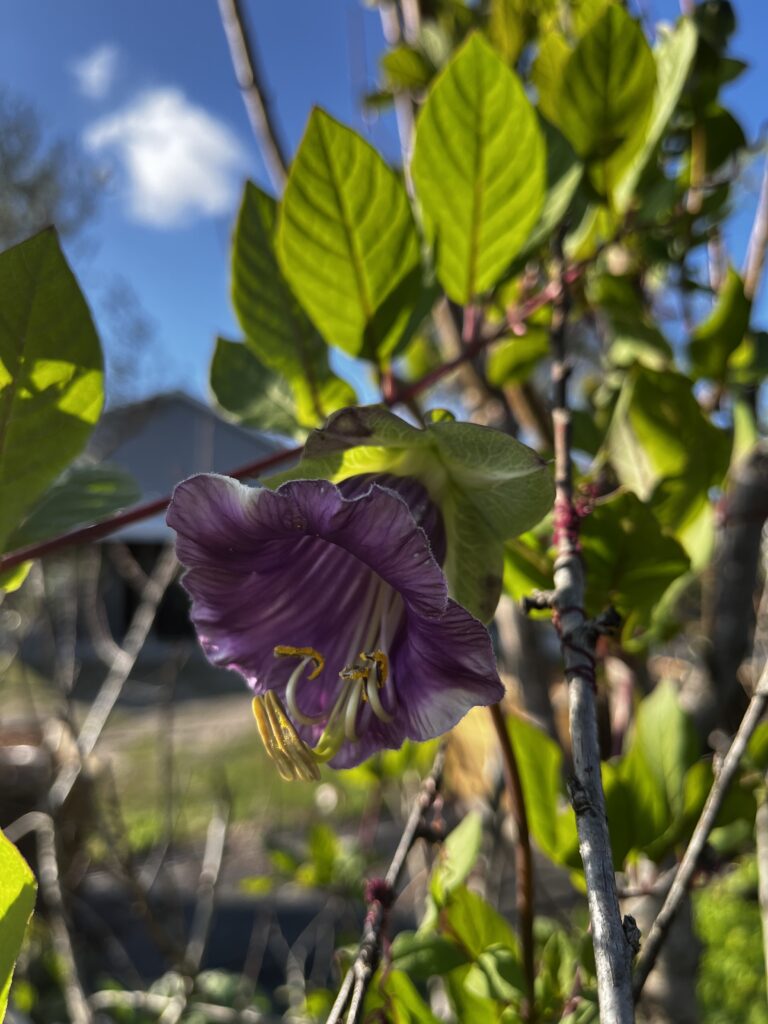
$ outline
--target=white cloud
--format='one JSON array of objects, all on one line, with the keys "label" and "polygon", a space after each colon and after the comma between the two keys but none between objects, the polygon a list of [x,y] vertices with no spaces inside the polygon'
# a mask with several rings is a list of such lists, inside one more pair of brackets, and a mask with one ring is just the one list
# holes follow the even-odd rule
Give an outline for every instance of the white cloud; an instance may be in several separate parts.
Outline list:
[{"label": "white cloud", "polygon": [[98,100],[106,98],[114,82],[118,60],[118,49],[112,44],[103,44],[90,53],[75,61],[71,64],[70,69],[76,80],[79,91],[89,99]]},{"label": "white cloud", "polygon": [[197,217],[231,211],[239,192],[241,174],[247,166],[247,156],[240,142],[228,127],[203,109],[190,102],[180,90],[169,87],[151,90],[140,95],[126,107],[93,123],[84,133],[84,145],[93,152],[112,151],[116,155],[121,177],[126,189],[129,212],[134,220],[160,228],[177,227]]}]

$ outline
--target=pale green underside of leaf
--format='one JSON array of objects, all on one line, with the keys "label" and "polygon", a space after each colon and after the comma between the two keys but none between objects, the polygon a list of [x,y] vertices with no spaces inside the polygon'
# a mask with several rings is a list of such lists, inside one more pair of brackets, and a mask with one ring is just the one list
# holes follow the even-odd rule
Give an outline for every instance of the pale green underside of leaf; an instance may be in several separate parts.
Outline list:
[{"label": "pale green underside of leaf", "polygon": [[366,141],[321,110],[314,110],[291,168],[279,217],[277,249],[283,272],[302,305],[328,344],[337,346],[353,355],[386,357],[400,339],[390,323],[383,326],[376,319],[378,309],[398,284],[419,266],[419,244],[403,182]]},{"label": "pale green underside of leaf", "polygon": [[266,482],[271,487],[290,479],[321,478],[337,481],[359,473],[388,472],[420,479],[442,511],[448,539],[448,552],[445,569],[453,597],[485,622],[493,615],[501,590],[505,539],[531,528],[549,511],[554,496],[550,471],[534,452],[505,434],[473,424],[439,421],[420,431],[378,406],[344,410],[330,419],[327,427],[310,435],[299,466]]},{"label": "pale green underside of leaf", "polygon": [[[341,384],[328,365],[328,347],[293,295],[280,270],[274,250],[276,207],[274,199],[248,181],[245,188],[233,243],[232,284],[234,306],[248,345],[258,362],[285,379],[305,396],[303,422],[308,426],[317,425],[337,407],[333,402]],[[216,365],[218,390],[228,389],[222,375],[225,371],[220,362]],[[236,390],[240,387],[235,381],[229,387]]]},{"label": "pale green underside of leaf", "polygon": [[35,902],[36,884],[33,874],[24,860],[10,841],[0,831],[0,1022],[4,1018],[7,1005],[13,970]]},{"label": "pale green underside of leaf", "polygon": [[412,171],[417,194],[435,242],[437,276],[451,299],[463,304],[491,288],[521,249],[542,208],[546,184],[544,142],[536,116],[516,75],[477,33],[464,44],[434,82],[417,124]]},{"label": "pale green underside of leaf", "polygon": [[103,367],[100,345],[87,305],[60,249],[55,232],[50,228],[0,255],[0,291],[5,299],[0,314],[0,488],[3,498],[0,508],[0,545],[4,545],[9,534],[32,503],[81,450],[99,416],[103,403]]},{"label": "pale green underside of leaf", "polygon": [[72,467],[47,490],[29,511],[24,520],[8,539],[7,548],[13,549],[31,544],[62,533],[81,525],[94,522],[136,503],[142,495],[131,475],[122,470],[105,465]]}]

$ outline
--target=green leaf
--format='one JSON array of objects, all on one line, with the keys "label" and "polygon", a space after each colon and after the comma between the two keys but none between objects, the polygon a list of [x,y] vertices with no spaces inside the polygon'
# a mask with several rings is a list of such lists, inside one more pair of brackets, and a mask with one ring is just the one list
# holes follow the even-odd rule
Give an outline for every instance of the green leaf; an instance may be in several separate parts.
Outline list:
[{"label": "green leaf", "polygon": [[525,989],[525,980],[518,956],[510,949],[502,945],[492,945],[483,950],[469,970],[465,979],[465,988],[472,994],[482,999],[490,999],[507,1003],[520,998]]},{"label": "green leaf", "polygon": [[554,560],[550,555],[552,532],[551,522],[545,519],[542,530],[529,531],[505,543],[504,591],[518,601],[531,594],[533,590],[546,590],[552,588]]},{"label": "green leaf", "polygon": [[399,44],[382,55],[379,61],[387,86],[395,90],[417,90],[425,88],[429,83],[435,72],[435,68],[419,50],[405,44]]},{"label": "green leaf", "polygon": [[412,166],[413,180],[428,223],[436,239],[437,276],[451,299],[464,304],[493,286],[522,247],[542,207],[545,189],[545,150],[537,118],[518,78],[479,34],[472,34],[435,80],[418,120]]},{"label": "green leaf", "polygon": [[492,617],[501,591],[505,540],[535,525],[551,507],[553,489],[549,468],[534,452],[501,432],[473,424],[448,421],[433,422],[420,431],[381,407],[373,406],[341,411],[331,418],[325,428],[311,433],[298,466],[269,480],[270,487],[291,479],[328,479],[334,482],[359,473],[386,472],[419,478],[442,511],[447,537],[448,556],[444,567],[453,597],[485,622]]},{"label": "green leaf", "polygon": [[244,426],[293,437],[301,435],[302,430],[297,418],[295,400],[286,379],[260,362],[251,349],[245,344],[218,338],[210,370],[210,383],[213,394],[219,405]]},{"label": "green leaf", "polygon": [[598,503],[590,515],[582,521],[580,537],[586,565],[587,592],[586,599],[588,613],[595,615],[611,603],[622,615],[624,631],[629,638],[650,624],[653,610],[669,586],[689,568],[689,559],[678,541],[662,532],[661,526],[647,506],[633,494],[627,492]]},{"label": "green leaf", "polygon": [[560,97],[564,72],[573,50],[563,36],[558,31],[551,31],[544,34],[539,43],[538,52],[531,71],[531,77],[538,93],[538,107],[548,122],[554,125],[560,125]]},{"label": "green leaf", "polygon": [[768,333],[761,331],[747,333],[742,341],[728,359],[728,384],[746,385],[761,384],[768,374]]},{"label": "green leaf", "polygon": [[692,333],[688,351],[693,373],[698,377],[705,377],[720,381],[724,380],[730,356],[742,342],[749,326],[751,303],[745,294],[742,277],[730,266],[712,311],[705,321],[698,325]]},{"label": "green leaf", "polygon": [[[603,187],[608,193],[617,179],[617,168],[626,162],[627,154],[637,148],[637,140],[643,137],[650,114],[656,80],[656,68],[652,53],[641,28],[620,5],[609,5],[591,26],[568,59],[563,72],[554,119],[581,157],[606,165],[611,160],[611,170],[604,166],[605,178]],[[623,149],[619,160],[611,159]]]},{"label": "green leaf", "polygon": [[526,42],[527,33],[526,29],[524,4],[519,0],[491,0],[488,25],[488,37],[502,58],[510,65],[514,65],[518,58]]},{"label": "green leaf", "polygon": [[[636,366],[626,377],[613,414],[606,439],[606,450],[620,479],[644,501],[650,497],[659,481],[668,477],[686,477],[692,493],[699,494],[721,483],[728,466],[731,442],[730,437],[707,420],[694,396],[690,379],[681,374],[671,372],[659,373]],[[696,460],[691,459],[691,452],[696,452]]]},{"label": "green leaf", "polygon": [[137,502],[142,495],[134,479],[126,471],[104,465],[72,467],[42,495],[8,539],[6,547],[10,550],[32,544],[82,525],[102,519]]},{"label": "green leaf", "polygon": [[696,52],[697,34],[693,21],[684,17],[674,29],[667,29],[662,25],[658,26],[659,40],[653,52],[656,68],[656,84],[650,116],[643,135],[642,143],[617,183],[614,195],[616,208],[623,211],[628,208],[642,172],[648,164],[676,108],[689,73]]},{"label": "green leaf", "polygon": [[386,1020],[390,1024],[441,1024],[432,1013],[405,971],[397,969],[380,968],[367,991],[364,1004],[363,1019],[371,1021],[379,1019]]},{"label": "green leaf", "polygon": [[[257,387],[262,380],[264,392],[279,393],[280,385],[264,371],[259,373],[258,366],[268,368],[289,381],[300,398],[297,419],[304,427],[317,425],[336,408],[339,394],[348,389],[329,369],[327,345],[299,305],[279,269],[274,247],[276,204],[272,198],[252,183],[247,181],[234,236],[232,259],[232,285],[234,306],[249,349],[257,361],[257,367],[249,365],[247,382]],[[249,405],[238,384],[224,381],[223,373],[236,372],[233,362],[240,354],[228,349],[226,355],[217,348],[212,371],[218,372],[214,392],[225,395],[222,405],[231,411],[229,401],[238,409]],[[269,401],[260,407],[268,409]]]},{"label": "green leaf", "polygon": [[409,977],[415,981],[425,981],[436,975],[443,975],[467,962],[467,953],[453,942],[443,936],[432,934],[421,934],[410,932],[400,932],[392,942],[391,955],[393,967],[407,973]]},{"label": "green leaf", "polygon": [[101,348],[87,305],[60,248],[55,230],[49,229],[0,254],[0,294],[4,295],[0,320],[0,488],[3,498],[0,510],[0,546],[4,544],[22,516],[45,489],[84,447],[103,406],[103,370]]},{"label": "green leaf", "polygon": [[477,860],[482,840],[482,820],[479,812],[473,812],[468,815],[452,830],[441,847],[430,879],[430,893],[438,906],[443,905],[454,890],[465,881]]},{"label": "green leaf", "polygon": [[541,126],[545,137],[547,157],[546,174],[546,195],[539,217],[518,259],[518,264],[526,256],[549,239],[567,213],[584,174],[584,165],[576,158],[572,148],[561,132],[546,120],[541,120]]},{"label": "green leaf", "polygon": [[493,346],[489,354],[487,365],[488,382],[497,387],[512,383],[519,383],[528,379],[542,359],[548,355],[550,343],[549,332],[542,327],[530,326],[525,334],[519,337],[513,336],[502,340]]},{"label": "green leaf", "polygon": [[277,249],[282,269],[302,305],[328,343],[339,346],[351,355],[382,359],[407,340],[402,333],[402,302],[388,318],[377,317],[380,307],[403,279],[410,277],[409,297],[414,304],[420,296],[419,245],[404,185],[373,148],[352,130],[340,124],[322,110],[314,109],[291,168],[279,216]]},{"label": "green leaf", "polygon": [[13,844],[0,831],[0,1021],[4,1018],[7,1005],[13,970],[35,902],[36,883],[31,871]]},{"label": "green leaf", "polygon": [[[569,808],[563,814],[563,756],[561,747],[542,730],[516,715],[509,715],[507,719],[507,726],[517,759],[531,833],[538,846],[553,861],[562,863],[564,855],[568,856],[577,846],[575,818]],[[581,863],[577,859],[570,866],[577,866]]]},{"label": "green leaf", "polygon": [[472,958],[478,958],[486,949],[502,947],[519,957],[518,944],[515,934],[506,920],[486,901],[476,893],[461,885],[452,891],[447,905],[440,916],[440,926],[449,935],[455,937]]}]

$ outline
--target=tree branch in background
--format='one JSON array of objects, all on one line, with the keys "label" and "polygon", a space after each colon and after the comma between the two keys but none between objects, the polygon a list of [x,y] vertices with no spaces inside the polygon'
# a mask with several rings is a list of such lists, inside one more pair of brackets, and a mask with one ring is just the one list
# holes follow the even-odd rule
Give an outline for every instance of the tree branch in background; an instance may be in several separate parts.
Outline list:
[{"label": "tree branch in background", "polygon": [[535,1020],[534,1000],[535,996],[535,975],[533,930],[534,918],[534,871],[526,807],[517,761],[503,711],[498,703],[489,708],[501,751],[505,783],[516,828],[515,863],[516,907],[528,1001],[523,1013],[524,1019]]},{"label": "tree branch in background", "polygon": [[768,242],[768,159],[766,159],[756,213],[751,232],[746,260],[743,272],[745,296],[754,301],[758,290],[762,276]]},{"label": "tree branch in background", "polygon": [[435,802],[441,785],[445,754],[441,745],[430,771],[423,781],[384,879],[371,880],[368,887],[368,911],[357,955],[353,964],[346,974],[327,1020],[326,1024],[339,1024],[348,1005],[346,1024],[356,1024],[361,1018],[365,993],[380,961],[382,944],[390,909],[397,897],[397,888],[408,854],[416,841],[424,832],[425,818]]},{"label": "tree branch in background", "polygon": [[251,125],[273,186],[278,193],[282,192],[287,175],[288,161],[285,147],[282,141],[273,116],[254,47],[244,19],[241,0],[219,0],[219,11],[228,42],[232,62]]},{"label": "tree branch in background", "polygon": [[645,942],[635,968],[634,981],[635,998],[639,998],[646,980],[652,969],[665,938],[690,885],[700,857],[721,808],[729,786],[734,777],[752,734],[768,706],[768,663],[762,673],[743,719],[726,755],[719,773],[711,789],[690,841],[678,868],[668,894]]},{"label": "tree branch in background", "polygon": [[77,761],[62,768],[49,793],[49,805],[55,813],[64,803],[99,738],[141,651],[153,622],[162,597],[178,571],[178,565],[173,548],[169,547],[161,555],[145,587],[142,598],[129,626],[125,641],[110,670],[81,728],[78,740],[79,757]]},{"label": "tree branch in background", "polygon": [[557,549],[552,600],[560,640],[569,696],[569,717],[574,775],[569,789],[576,818],[580,852],[584,868],[596,966],[601,1020],[615,1024],[627,1024],[635,1019],[630,975],[636,926],[630,918],[623,924],[617,895],[602,783],[595,700],[595,646],[601,624],[587,621],[584,606],[585,580],[579,542],[579,520],[573,502],[573,469],[570,444],[571,424],[567,390],[569,371],[566,350],[566,330],[569,301],[561,243],[557,254],[562,283],[553,310],[551,331],[552,373],[554,396],[553,421],[555,445],[555,542]]}]

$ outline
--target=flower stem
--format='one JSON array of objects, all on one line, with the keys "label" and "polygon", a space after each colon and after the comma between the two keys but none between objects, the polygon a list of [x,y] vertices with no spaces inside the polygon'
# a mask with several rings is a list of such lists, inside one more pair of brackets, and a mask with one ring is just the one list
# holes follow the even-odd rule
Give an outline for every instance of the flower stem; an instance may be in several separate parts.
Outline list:
[{"label": "flower stem", "polygon": [[502,759],[505,782],[517,833],[515,851],[516,908],[523,960],[523,966],[529,1003],[524,1011],[524,1018],[529,1021],[535,1020],[534,988],[535,976],[533,931],[534,911],[534,872],[527,813],[517,760],[512,742],[500,704],[493,704],[489,709],[499,742]]}]

